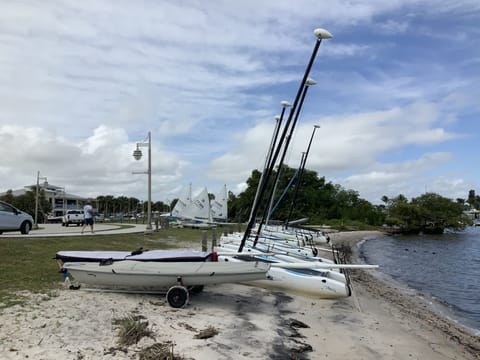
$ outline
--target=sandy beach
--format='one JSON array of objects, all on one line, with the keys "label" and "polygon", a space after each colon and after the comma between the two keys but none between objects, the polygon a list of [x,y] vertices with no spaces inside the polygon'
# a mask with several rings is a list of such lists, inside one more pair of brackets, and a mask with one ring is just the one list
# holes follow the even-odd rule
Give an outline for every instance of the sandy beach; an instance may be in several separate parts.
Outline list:
[{"label": "sandy beach", "polygon": [[[336,300],[324,300],[304,295],[240,284],[225,284],[205,288],[202,293],[191,296],[189,305],[182,309],[172,309],[166,302],[164,296],[72,290],[60,288],[47,294],[30,295],[26,304],[0,310],[0,359],[149,359],[147,350],[158,344],[168,344],[178,358],[187,359],[421,359],[480,359],[480,340],[456,325],[440,318],[420,299],[412,292],[401,291],[378,275],[377,270],[357,271],[352,275],[354,295],[348,298]],[[151,333],[132,345],[119,344],[119,327],[116,320],[136,316]],[[380,234],[375,232],[333,233],[332,238],[335,243],[348,242],[354,249],[360,240]],[[211,336],[203,336],[206,329],[212,330]]]}]

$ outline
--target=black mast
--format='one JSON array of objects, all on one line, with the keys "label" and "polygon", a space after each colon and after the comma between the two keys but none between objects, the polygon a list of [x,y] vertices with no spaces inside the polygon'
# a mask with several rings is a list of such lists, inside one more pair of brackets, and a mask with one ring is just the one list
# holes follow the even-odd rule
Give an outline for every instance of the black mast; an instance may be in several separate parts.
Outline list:
[{"label": "black mast", "polygon": [[[317,53],[321,43],[322,39],[328,39],[333,36],[327,31],[323,29],[315,29],[313,34],[317,37],[313,51],[298,90],[286,124],[279,141],[281,145],[285,139],[285,137],[302,94],[309,74]],[[260,200],[253,204],[250,218],[238,251],[242,252],[244,246],[251,233],[259,208]],[[278,145],[270,165],[259,188],[259,195],[258,199],[262,199],[265,192],[266,186],[271,175],[272,171],[272,164],[276,163],[280,150],[281,146]]]},{"label": "black mast", "polygon": [[309,152],[316,129],[320,127],[318,125],[314,125],[314,128],[310,139],[309,144],[305,153],[302,153],[302,159],[301,164],[298,175],[297,176],[294,193],[290,206],[289,213],[285,223],[285,227],[288,228],[288,224],[292,215],[292,214],[296,200],[297,195],[301,184],[301,180],[304,170],[306,163],[306,162]]}]

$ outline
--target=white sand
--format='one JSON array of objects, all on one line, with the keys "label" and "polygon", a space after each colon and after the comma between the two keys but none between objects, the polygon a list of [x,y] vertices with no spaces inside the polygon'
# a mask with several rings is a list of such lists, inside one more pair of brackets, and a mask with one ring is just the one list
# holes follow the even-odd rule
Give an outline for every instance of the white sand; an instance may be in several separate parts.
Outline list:
[{"label": "white sand", "polygon": [[[173,309],[167,305],[163,296],[98,292],[61,289],[50,295],[30,295],[27,304],[3,309],[0,313],[0,359],[137,359],[141,349],[158,342],[173,341],[175,353],[189,359],[386,359],[480,359],[480,354],[466,345],[475,338],[458,338],[458,334],[439,329],[434,318],[415,316],[416,311],[406,311],[394,301],[384,299],[383,295],[394,291],[376,280],[368,280],[369,286],[365,286],[365,278],[360,278],[354,285],[355,295],[346,299],[324,300],[302,295],[238,284],[225,284],[205,288],[203,293],[192,296],[186,309]],[[112,321],[132,314],[143,315],[156,338],[144,338],[135,345],[123,348],[118,345],[118,329]],[[195,339],[194,335],[210,326],[215,327],[219,333],[209,339]],[[358,233],[345,235],[342,239],[357,239],[372,234]],[[291,328],[294,320],[306,324],[308,328]],[[342,234],[334,234],[334,240],[342,238]],[[426,312],[420,305],[417,312]]]}]

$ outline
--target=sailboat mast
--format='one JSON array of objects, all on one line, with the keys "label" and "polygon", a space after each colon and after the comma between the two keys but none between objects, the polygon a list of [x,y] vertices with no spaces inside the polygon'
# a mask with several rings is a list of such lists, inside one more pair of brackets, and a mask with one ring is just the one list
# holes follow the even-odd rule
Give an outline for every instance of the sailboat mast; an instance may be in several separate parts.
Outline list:
[{"label": "sailboat mast", "polygon": [[291,218],[292,214],[295,204],[299,189],[301,184],[301,180],[309,153],[314,136],[316,129],[320,127],[321,126],[315,125],[314,126],[314,127],[306,152],[302,153],[302,157],[301,164],[296,183],[295,188],[294,194],[292,198],[288,215],[285,223],[285,227],[288,228],[288,224]]},{"label": "sailboat mast", "polygon": [[287,102],[282,102],[282,111],[280,116],[275,116],[276,124],[272,136],[271,141],[265,160],[264,167],[259,180],[256,191],[253,204],[250,212],[249,221],[252,217],[253,213],[253,209],[259,200],[259,195],[264,179],[265,174],[270,166],[272,156],[274,147],[275,148],[278,135],[285,111],[285,108],[291,105]]},{"label": "sailboat mast", "polygon": [[[283,151],[278,167],[272,189],[269,195],[268,199],[272,200],[274,198],[277,185],[279,181],[285,157],[298,120],[300,112],[304,102],[307,93],[310,86],[316,84],[314,80],[307,78],[305,85],[302,92],[300,102],[297,110],[289,133],[285,139],[285,143],[283,147]],[[268,215],[269,208],[267,206],[264,211],[263,215],[258,227],[254,242],[254,247],[257,243],[261,232],[262,227],[265,223],[265,221]]]},{"label": "sailboat mast", "polygon": [[[304,88],[311,69],[321,43],[322,39],[328,39],[333,36],[327,31],[323,29],[315,29],[314,33],[317,39],[302,80],[297,91],[296,97],[288,117],[287,123],[280,139],[280,143],[283,143],[288,128],[294,114]],[[242,251],[246,241],[249,237],[254,224],[256,215],[258,211],[260,201],[257,201],[253,208],[250,218],[239,248],[239,252]],[[265,190],[265,185],[268,181],[270,176],[271,176],[272,166],[270,166],[266,175],[267,176],[266,180],[262,182],[259,192],[259,200],[263,197]],[[271,163],[275,163],[279,153],[280,149],[278,146],[274,156]]]}]

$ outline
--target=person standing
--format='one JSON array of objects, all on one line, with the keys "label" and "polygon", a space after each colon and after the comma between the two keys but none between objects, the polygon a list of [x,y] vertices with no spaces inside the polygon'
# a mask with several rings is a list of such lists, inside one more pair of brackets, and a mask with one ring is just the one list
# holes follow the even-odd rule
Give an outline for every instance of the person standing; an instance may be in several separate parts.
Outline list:
[{"label": "person standing", "polygon": [[83,234],[86,227],[90,225],[91,233],[94,233],[94,227],[93,208],[91,204],[91,200],[87,199],[86,203],[83,209],[84,213],[84,222],[81,233]]}]

